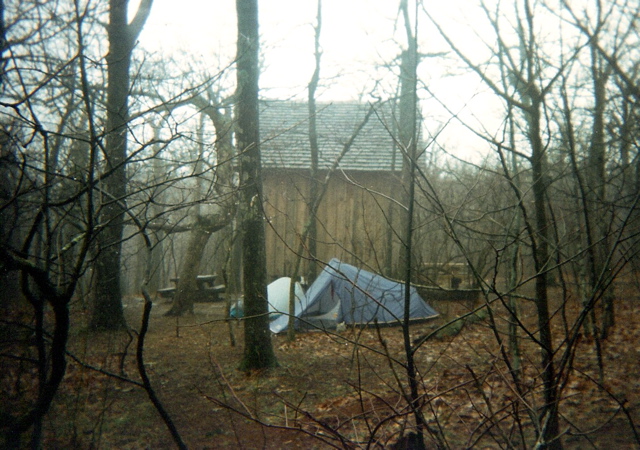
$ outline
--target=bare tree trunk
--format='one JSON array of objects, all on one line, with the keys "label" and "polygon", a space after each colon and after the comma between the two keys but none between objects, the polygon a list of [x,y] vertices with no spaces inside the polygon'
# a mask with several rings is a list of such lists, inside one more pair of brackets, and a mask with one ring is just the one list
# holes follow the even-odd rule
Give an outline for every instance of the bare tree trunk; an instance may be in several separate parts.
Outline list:
[{"label": "bare tree trunk", "polygon": [[[304,249],[304,245],[309,235],[312,224],[316,219],[317,213],[323,198],[327,191],[331,177],[338,167],[343,158],[350,150],[355,140],[369,120],[375,109],[374,105],[371,105],[364,118],[358,125],[349,139],[343,146],[341,153],[336,157],[321,183],[319,185],[319,189],[315,196],[315,202],[311,207],[305,224],[302,229],[298,247],[296,253],[298,257],[296,260],[293,272],[295,277],[298,273],[302,254]],[[295,289],[294,283],[292,283],[290,288],[289,297],[290,302],[289,307],[290,314],[288,326],[293,329],[295,318],[293,314],[294,309]],[[293,339],[294,335],[290,333],[289,338]]]},{"label": "bare tree trunk", "polygon": [[242,235],[245,321],[245,346],[241,369],[246,371],[266,369],[277,366],[277,361],[272,347],[268,313],[266,257],[259,134],[259,41],[257,0],[236,0],[238,25],[237,74],[237,144],[240,156],[242,201],[241,231]]},{"label": "bare tree trunk", "polygon": [[108,27],[109,51],[107,58],[107,134],[105,155],[106,159],[105,179],[102,187],[104,195],[100,212],[100,220],[106,226],[98,236],[98,252],[95,265],[96,280],[94,308],[90,325],[91,329],[118,329],[126,326],[122,305],[120,268],[121,264],[121,251],[125,209],[123,204],[127,191],[127,180],[125,168],[127,159],[127,125],[129,120],[128,101],[130,86],[130,67],[132,54],[135,43],[148,17],[153,0],[142,0],[131,24],[127,21],[129,0],[110,0],[109,23]]},{"label": "bare tree trunk", "polygon": [[610,251],[609,234],[609,221],[605,219],[607,212],[605,208],[606,202],[606,178],[605,173],[606,167],[605,125],[606,85],[610,72],[610,68],[602,68],[601,58],[597,55],[597,36],[591,42],[591,69],[594,86],[594,111],[591,140],[588,154],[587,183],[589,187],[589,216],[593,221],[591,228],[596,234],[594,241],[595,248],[587,250],[594,252],[595,271],[591,285],[591,295],[595,295],[597,289],[605,289],[603,296],[603,309],[601,333],[601,338],[606,339],[615,322],[613,286],[604,287],[608,284],[606,262]]},{"label": "bare tree trunk", "polygon": [[308,87],[308,101],[310,157],[311,162],[309,174],[309,199],[307,203],[307,219],[297,254],[293,255],[296,259],[289,290],[289,326],[287,330],[287,337],[289,341],[295,340],[295,284],[299,274],[302,257],[303,246],[306,241],[309,262],[306,274],[309,281],[315,279],[317,272],[317,265],[314,261],[317,253],[317,212],[320,200],[324,194],[320,192],[320,184],[318,179],[319,161],[319,153],[317,127],[317,112],[315,94],[319,82],[321,54],[320,45],[320,38],[322,19],[322,11],[321,0],[318,0],[317,9],[317,24],[315,28],[315,45],[314,49],[315,61],[315,69]]},{"label": "bare tree trunk", "polygon": [[317,266],[314,262],[317,254],[317,222],[316,211],[312,210],[317,201],[316,199],[319,194],[319,182],[318,178],[319,164],[319,152],[317,126],[317,112],[315,96],[320,77],[320,70],[321,54],[320,40],[322,25],[322,1],[318,0],[317,9],[317,24],[315,28],[315,44],[314,48],[315,62],[315,68],[308,89],[309,129],[310,155],[311,162],[310,173],[310,181],[309,200],[307,204],[307,209],[309,216],[309,233],[307,246],[310,260],[306,273],[307,279],[311,281],[317,276]]},{"label": "bare tree trunk", "polygon": [[[414,181],[412,177],[412,169],[413,163],[411,151],[416,149],[416,141],[417,137],[416,128],[416,111],[417,105],[416,100],[414,72],[417,65],[417,53],[414,48],[416,44],[411,42],[412,38],[409,36],[409,48],[402,52],[400,71],[401,75],[400,83],[399,114],[399,134],[398,139],[401,151],[403,155],[402,161],[402,183],[403,189],[402,196],[404,205],[408,205],[410,196],[411,185]],[[399,275],[412,262],[403,260],[404,258],[411,257],[411,252],[405,252],[400,254],[400,259],[401,263],[397,270]],[[409,216],[402,214],[400,219],[401,225],[401,229],[406,230]],[[405,239],[409,236],[405,235]]]},{"label": "bare tree trunk", "polygon": [[[412,27],[408,2],[404,1],[400,6],[404,19],[408,48],[403,52],[401,64],[400,129],[400,144],[404,153],[403,164],[403,183],[405,190],[405,203],[407,212],[404,218],[404,251],[401,255],[404,264],[401,269],[404,273],[404,319],[402,329],[406,363],[406,374],[409,385],[409,397],[407,401],[415,421],[416,444],[415,449],[425,449],[424,434],[429,429],[422,412],[417,370],[410,332],[411,287],[413,263],[413,229],[415,190],[415,175],[417,168],[417,144],[418,138],[417,115],[418,100],[417,93],[417,68],[418,64],[417,31],[417,6],[416,11],[415,22]],[[437,434],[433,433],[435,438],[439,441]]]},{"label": "bare tree trunk", "polygon": [[[46,340],[49,344],[47,352],[43,327],[37,323],[34,338],[37,343],[39,356],[38,369],[39,375],[38,385],[31,406],[25,411],[12,412],[3,416],[3,425],[6,448],[23,448],[20,444],[23,435],[30,427],[35,427],[32,443],[33,447],[38,448],[40,435],[37,429],[49,409],[66,371],[66,362],[67,342],[70,322],[68,305],[74,290],[77,278],[71,284],[60,289],[50,278],[50,274],[23,257],[0,247],[0,259],[4,270],[21,272],[23,292],[39,316],[44,310],[45,304],[50,305],[52,312],[52,330]],[[86,257],[87,244],[80,252],[80,258]]]},{"label": "bare tree trunk", "polygon": [[559,438],[558,400],[557,395],[558,381],[556,377],[554,361],[554,351],[550,321],[548,291],[548,267],[549,259],[548,242],[549,238],[546,195],[547,185],[545,174],[545,152],[540,133],[540,119],[541,97],[535,96],[529,111],[529,131],[532,149],[532,166],[533,184],[532,189],[534,198],[535,224],[536,228],[533,243],[534,266],[536,271],[535,282],[535,293],[539,332],[544,404],[541,411],[541,429],[542,448],[561,449],[562,444]]},{"label": "bare tree trunk", "polygon": [[230,222],[230,216],[223,213],[213,215],[203,216],[197,215],[189,237],[189,242],[182,263],[179,273],[179,280],[177,284],[172,307],[166,314],[168,316],[180,316],[186,313],[193,313],[194,302],[199,291],[197,284],[196,278],[199,273],[201,260],[210,237],[216,232],[227,226]]},{"label": "bare tree trunk", "polygon": [[[509,352],[512,359],[513,371],[519,374],[521,366],[521,359],[519,342],[518,337],[518,330],[519,310],[517,298],[515,294],[515,290],[518,285],[518,266],[520,250],[519,240],[516,238],[511,245],[511,253],[509,258],[508,277],[509,306],[511,317],[509,323]],[[521,190],[519,170],[515,152],[511,152],[511,159],[514,189]],[[516,146],[515,139],[515,126],[512,109],[510,109],[508,118],[509,122],[509,132],[511,148],[515,150]],[[519,211],[515,215],[513,227],[513,235],[517,236],[520,232],[522,224],[522,217]]]},{"label": "bare tree trunk", "polygon": [[553,340],[550,320],[548,290],[549,286],[549,221],[547,215],[547,178],[545,173],[547,164],[546,148],[543,142],[541,124],[545,92],[540,90],[537,85],[536,46],[534,31],[533,16],[530,3],[526,0],[524,10],[527,28],[520,28],[520,45],[523,67],[516,75],[517,79],[516,87],[522,99],[521,107],[526,117],[528,140],[531,147],[532,187],[534,206],[534,223],[526,225],[530,235],[535,273],[535,297],[538,325],[544,403],[540,411],[540,422],[539,448],[560,449],[564,448],[559,437],[558,389],[559,382],[555,368]]},{"label": "bare tree trunk", "polygon": [[[206,115],[211,120],[216,131],[216,145],[217,163],[215,175],[216,181],[214,188],[221,198],[226,198],[219,206],[221,213],[211,215],[202,215],[200,204],[195,205],[194,223],[187,248],[179,273],[179,279],[174,298],[173,307],[165,314],[171,316],[177,316],[193,312],[193,304],[198,290],[196,280],[206,245],[213,234],[231,223],[235,209],[235,196],[231,191],[233,172],[232,167],[233,153],[230,135],[230,121],[221,111],[224,107],[218,102],[214,93],[210,92],[210,100],[206,99],[202,96],[196,96],[189,101],[201,111],[199,134],[199,151],[195,169],[195,173],[201,173],[203,169],[205,156],[204,139],[204,121]],[[197,186],[194,201],[198,201],[204,194],[202,184],[202,178],[198,177],[196,181]]]},{"label": "bare tree trunk", "polygon": [[179,280],[177,284],[172,307],[165,315],[170,316],[181,316],[187,313],[193,313],[194,304],[198,290],[196,278],[199,273],[200,267],[200,262],[211,233],[201,228],[197,227],[189,234],[189,242],[183,260],[182,266],[179,272]]}]

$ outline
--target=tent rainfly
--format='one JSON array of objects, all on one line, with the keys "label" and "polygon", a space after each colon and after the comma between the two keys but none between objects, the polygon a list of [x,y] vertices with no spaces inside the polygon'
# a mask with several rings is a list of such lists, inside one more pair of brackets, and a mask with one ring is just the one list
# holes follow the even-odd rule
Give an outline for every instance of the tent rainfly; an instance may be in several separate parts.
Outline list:
[{"label": "tent rainfly", "polygon": [[[375,322],[382,324],[400,324],[404,317],[404,299],[405,285],[342,262],[334,258],[328,264],[307,291],[303,301],[296,302],[295,317],[295,327],[300,330],[335,328],[337,324],[364,325]],[[410,289],[410,320],[434,318],[439,314],[423,301],[414,287]],[[270,326],[271,332],[278,333],[287,330],[289,315],[282,315],[271,322]]]},{"label": "tent rainfly", "polygon": [[[287,277],[283,277],[274,281],[267,286],[267,292],[268,308],[271,320],[289,311],[289,299],[291,278]],[[244,310],[243,301],[241,300],[230,308],[230,317],[235,318],[240,318],[244,317]],[[304,292],[300,283],[296,281],[294,289],[296,298],[296,307],[301,302],[304,297]]]}]

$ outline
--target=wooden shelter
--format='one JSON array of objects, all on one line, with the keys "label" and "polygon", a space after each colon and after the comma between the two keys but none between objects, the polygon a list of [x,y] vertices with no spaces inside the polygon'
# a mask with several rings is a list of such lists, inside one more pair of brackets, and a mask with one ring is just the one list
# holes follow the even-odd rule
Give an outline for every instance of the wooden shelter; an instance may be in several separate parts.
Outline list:
[{"label": "wooden shelter", "polygon": [[[317,260],[321,267],[332,257],[388,275],[396,275],[399,258],[402,215],[406,214],[401,206],[404,189],[401,182],[402,153],[394,138],[395,120],[392,107],[389,103],[375,106],[359,103],[336,102],[328,104],[318,104],[316,117],[319,153],[318,191],[322,191],[325,181],[327,186],[317,214],[317,253],[311,256],[304,247],[301,274],[314,274],[312,264]],[[302,233],[309,217],[308,208],[311,187],[310,170],[309,112],[307,102],[267,101],[262,103],[260,118],[262,170],[264,191],[264,204],[267,220],[266,240],[269,276],[273,279],[292,274]],[[373,113],[367,114],[373,106]]]}]

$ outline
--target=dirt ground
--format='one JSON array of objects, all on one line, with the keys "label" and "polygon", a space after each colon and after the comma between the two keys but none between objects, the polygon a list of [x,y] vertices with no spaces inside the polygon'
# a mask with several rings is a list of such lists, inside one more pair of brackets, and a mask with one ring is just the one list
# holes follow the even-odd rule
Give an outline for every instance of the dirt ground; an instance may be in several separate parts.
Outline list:
[{"label": "dirt ground", "polygon": [[[151,384],[189,449],[235,448],[258,449],[356,447],[387,448],[403,434],[411,421],[395,377],[407,388],[406,377],[395,364],[393,372],[385,354],[403,361],[401,331],[398,327],[347,330],[333,335],[318,332],[301,334],[292,343],[283,336],[272,337],[280,367],[266,373],[247,376],[237,370],[243,350],[242,326],[237,322],[224,322],[224,304],[197,304],[193,315],[181,318],[162,316],[171,305],[160,301],[154,305],[143,354]],[[155,449],[176,447],[169,432],[143,390],[130,381],[140,381],[135,362],[136,334],[91,334],[78,330],[72,334],[69,351],[83,365],[71,359],[64,383],[45,424],[45,448]],[[416,353],[421,393],[430,399],[424,411],[431,430],[440,429],[449,448],[502,448],[497,442],[517,442],[521,432],[531,442],[532,430],[526,412],[512,408],[514,396],[494,334],[484,321],[466,326],[458,335],[430,340]],[[583,338],[574,365],[577,369],[565,386],[561,408],[565,448],[637,448],[636,430],[629,424],[629,416],[640,428],[640,362],[638,297],[636,293],[617,303],[618,326],[605,345],[605,385],[598,386],[594,343]],[[523,368],[529,379],[538,371],[539,351],[526,342],[523,346]],[[127,318],[131,327],[139,329],[143,304],[141,299],[129,298],[126,304]],[[425,335],[441,323],[442,319],[412,326],[412,340]],[[562,335],[561,314],[556,314],[554,325],[557,337]],[[531,395],[526,402],[539,401],[539,396]],[[531,385],[529,389],[539,393],[539,386]],[[237,344],[231,346],[231,333]]]}]

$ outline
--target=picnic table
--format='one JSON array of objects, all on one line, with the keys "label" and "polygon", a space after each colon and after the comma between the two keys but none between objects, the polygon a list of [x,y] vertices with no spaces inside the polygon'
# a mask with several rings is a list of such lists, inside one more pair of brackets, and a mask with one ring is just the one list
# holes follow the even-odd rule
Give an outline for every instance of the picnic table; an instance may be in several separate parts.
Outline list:
[{"label": "picnic table", "polygon": [[[210,274],[206,275],[200,275],[196,276],[197,295],[195,295],[195,302],[216,302],[222,300],[221,294],[225,292],[226,288],[224,284],[215,285],[217,274]],[[157,290],[158,295],[162,298],[172,299],[175,295],[179,280],[178,276],[170,279],[174,286]]]}]

